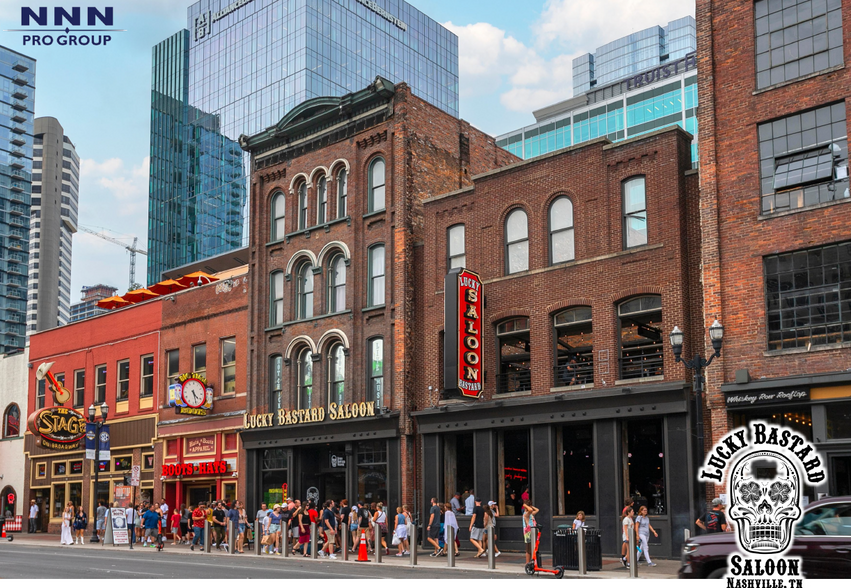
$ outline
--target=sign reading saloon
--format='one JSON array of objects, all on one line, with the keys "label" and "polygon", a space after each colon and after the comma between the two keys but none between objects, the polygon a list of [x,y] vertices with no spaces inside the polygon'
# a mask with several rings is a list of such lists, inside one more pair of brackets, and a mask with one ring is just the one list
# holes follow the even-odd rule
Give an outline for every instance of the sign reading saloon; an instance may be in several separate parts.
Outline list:
[{"label": "sign reading saloon", "polygon": [[85,436],[85,419],[82,414],[72,409],[61,407],[48,407],[40,410],[32,414],[28,420],[28,429],[35,435],[41,438],[41,444],[44,448],[65,450],[79,447],[80,440]]},{"label": "sign reading saloon", "polygon": [[444,390],[459,390],[463,396],[477,398],[483,393],[482,346],[482,315],[483,305],[482,282],[477,274],[462,268],[454,268],[446,275],[445,282],[444,325],[445,330],[444,345]]},{"label": "sign reading saloon", "polygon": [[279,409],[277,413],[245,414],[243,428],[249,429],[269,427],[323,422],[328,415],[331,420],[343,420],[371,416],[375,416],[375,404],[371,402],[350,403],[338,405],[337,403],[331,402],[327,414],[324,407],[293,410]]}]

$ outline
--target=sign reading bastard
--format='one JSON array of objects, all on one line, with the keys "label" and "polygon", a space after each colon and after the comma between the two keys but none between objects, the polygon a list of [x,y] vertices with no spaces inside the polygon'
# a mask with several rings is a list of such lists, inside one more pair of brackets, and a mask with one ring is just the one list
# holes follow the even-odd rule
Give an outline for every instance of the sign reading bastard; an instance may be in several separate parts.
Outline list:
[{"label": "sign reading bastard", "polygon": [[448,391],[457,390],[464,396],[478,398],[483,392],[482,330],[482,319],[483,299],[482,282],[477,274],[462,268],[454,268],[446,275],[445,282],[444,390]]}]

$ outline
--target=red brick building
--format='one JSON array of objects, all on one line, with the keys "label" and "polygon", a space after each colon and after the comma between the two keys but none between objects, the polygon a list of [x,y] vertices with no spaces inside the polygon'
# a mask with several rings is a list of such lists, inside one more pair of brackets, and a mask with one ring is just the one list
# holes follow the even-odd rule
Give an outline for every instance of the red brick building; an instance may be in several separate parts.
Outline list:
[{"label": "red brick building", "polygon": [[[851,2],[838,0],[775,2],[763,0],[697,0],[701,228],[703,233],[702,278],[705,296],[704,324],[717,317],[726,326],[722,357],[708,370],[706,418],[711,431],[707,445],[733,427],[759,417],[803,431],[828,461],[828,481],[816,491],[838,495],[851,493],[851,374],[847,369],[851,353],[851,240],[847,170],[848,100],[851,76],[845,64],[851,62]],[[705,331],[702,349],[710,350]]]},{"label": "red brick building", "polygon": [[[625,496],[640,496],[637,503],[647,505],[659,535],[657,551],[673,556],[679,555],[684,531],[694,519],[694,483],[685,473],[694,467],[689,376],[669,350],[666,337],[676,324],[690,333],[702,329],[701,296],[696,269],[699,252],[697,173],[690,169],[690,136],[676,126],[613,144],[603,138],[473,176],[470,185],[425,200],[423,242],[417,249],[418,282],[416,287],[418,352],[415,357],[414,415],[422,445],[421,483],[424,512],[430,496],[448,499],[457,490],[498,502],[500,509],[500,546],[522,549],[521,496],[540,509],[538,518],[548,530],[572,522],[578,510],[586,511],[590,525],[601,528],[605,553],[620,552],[619,513]],[[458,334],[444,332],[444,277],[453,266],[476,271],[482,281],[481,367],[484,371],[484,394],[477,400],[447,395],[443,389],[443,341]],[[467,518],[461,517],[462,541],[467,535]]]},{"label": "red brick building", "polygon": [[249,506],[280,501],[286,496],[377,501],[398,505],[414,500],[416,454],[410,413],[417,388],[423,385],[414,370],[420,346],[415,325],[415,291],[419,269],[413,251],[422,237],[422,199],[468,185],[470,176],[517,160],[496,146],[493,139],[412,95],[408,87],[378,78],[368,88],[340,98],[316,98],[296,107],[274,127],[256,136],[241,138],[242,147],[252,154],[250,271],[258,286],[252,290],[248,416],[241,436],[247,450],[247,498]]}]

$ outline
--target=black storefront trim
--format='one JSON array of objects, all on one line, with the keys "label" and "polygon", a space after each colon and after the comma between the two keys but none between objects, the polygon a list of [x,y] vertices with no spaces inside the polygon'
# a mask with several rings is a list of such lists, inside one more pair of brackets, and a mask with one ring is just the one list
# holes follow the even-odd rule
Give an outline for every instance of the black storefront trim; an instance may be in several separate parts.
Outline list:
[{"label": "black storefront trim", "polygon": [[851,384],[851,371],[795,376],[785,378],[767,379],[762,379],[745,384],[721,384],[721,391],[725,393],[740,392],[750,392],[754,391],[780,388],[809,386],[812,387],[826,387],[836,385]]},{"label": "black storefront trim", "polygon": [[399,437],[399,412],[375,417],[342,421],[326,421],[322,423],[270,427],[240,431],[245,450],[274,447],[283,447],[301,445],[307,443],[316,443],[339,442]]}]

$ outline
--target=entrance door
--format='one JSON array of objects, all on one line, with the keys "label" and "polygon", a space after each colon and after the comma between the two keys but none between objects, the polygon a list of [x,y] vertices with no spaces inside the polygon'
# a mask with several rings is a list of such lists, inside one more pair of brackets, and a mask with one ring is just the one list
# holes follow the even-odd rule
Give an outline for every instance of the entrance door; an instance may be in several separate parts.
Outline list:
[{"label": "entrance door", "polygon": [[215,499],[215,485],[198,485],[194,486],[188,486],[186,491],[187,505],[191,505],[192,508],[196,507],[200,502],[204,502],[208,504]]},{"label": "entrance door", "polygon": [[846,496],[851,494],[851,456],[836,456],[831,458],[831,463],[830,480],[833,487],[830,493],[834,496]]},{"label": "entrance door", "polygon": [[39,510],[36,527],[38,531],[47,532],[50,515],[49,495],[50,491],[49,489],[36,489],[34,497]]}]

